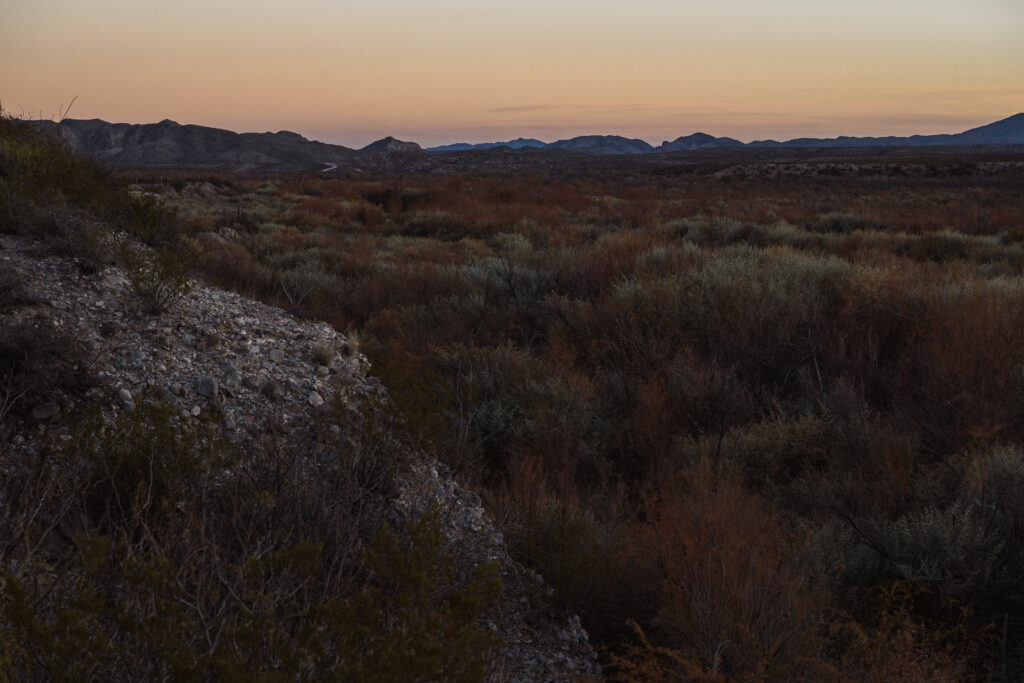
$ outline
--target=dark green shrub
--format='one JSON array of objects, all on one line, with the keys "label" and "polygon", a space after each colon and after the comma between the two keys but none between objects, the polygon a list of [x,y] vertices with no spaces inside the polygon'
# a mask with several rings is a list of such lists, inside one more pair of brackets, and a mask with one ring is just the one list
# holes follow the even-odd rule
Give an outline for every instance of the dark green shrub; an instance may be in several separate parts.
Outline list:
[{"label": "dark green shrub", "polygon": [[121,251],[121,261],[129,286],[129,290],[143,313],[158,314],[167,310],[191,291],[192,285],[188,277],[188,267],[181,257],[175,252],[168,249],[162,249],[150,252],[142,252],[125,246]]}]

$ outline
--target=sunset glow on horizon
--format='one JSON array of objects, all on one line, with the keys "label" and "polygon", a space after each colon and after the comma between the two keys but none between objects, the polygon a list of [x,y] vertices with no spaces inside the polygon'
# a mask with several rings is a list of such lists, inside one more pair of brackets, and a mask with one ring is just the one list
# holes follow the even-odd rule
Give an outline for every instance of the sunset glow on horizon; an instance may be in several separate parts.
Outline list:
[{"label": "sunset glow on horizon", "polygon": [[242,131],[293,130],[310,138],[359,147],[389,134],[426,145],[533,137],[548,141],[585,134],[618,134],[658,143],[698,131],[744,140],[814,136],[955,133],[1024,111],[1024,4],[1018,0],[861,0],[857,3],[802,0],[638,0],[628,3],[605,0],[487,0],[428,3],[411,0],[379,0],[369,3],[298,0],[287,5],[264,0],[148,1],[0,0],[0,104],[8,114],[51,119],[77,95],[70,118],[100,118],[114,122],[147,123],[165,119]]}]

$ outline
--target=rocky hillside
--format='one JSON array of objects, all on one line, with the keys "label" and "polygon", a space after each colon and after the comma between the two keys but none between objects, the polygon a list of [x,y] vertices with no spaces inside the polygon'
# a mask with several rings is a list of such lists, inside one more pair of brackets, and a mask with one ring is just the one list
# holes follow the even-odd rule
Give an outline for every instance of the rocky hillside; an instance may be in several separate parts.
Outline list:
[{"label": "rocky hillside", "polygon": [[[324,324],[299,320],[278,309],[194,281],[184,295],[159,316],[141,313],[132,294],[131,274],[113,265],[83,269],[77,259],[59,255],[36,239],[0,235],[0,274],[8,288],[0,328],[46,330],[49,337],[74,343],[90,379],[68,390],[66,381],[42,396],[27,390],[17,395],[31,397],[30,404],[3,417],[3,467],[45,458],[55,444],[76,442],[75,418],[89,405],[98,408],[112,424],[154,402],[173,408],[170,419],[178,431],[200,427],[231,445],[225,451],[243,457],[264,448],[269,433],[276,436],[290,468],[311,469],[328,441],[351,438],[351,425],[365,419],[367,405],[387,403],[381,389],[366,372],[367,363],[354,342]],[[436,510],[440,517],[444,550],[454,558],[458,576],[468,576],[487,563],[496,563],[502,591],[481,614],[480,623],[499,638],[490,658],[489,677],[493,680],[566,680],[597,675],[596,657],[577,618],[552,608],[542,578],[510,559],[500,533],[482,510],[478,496],[460,487],[440,466],[389,437],[387,447],[408,452],[391,454],[401,465],[395,469],[381,516],[398,529]],[[59,555],[80,538],[81,529],[103,525],[101,518],[58,522],[52,552]],[[14,399],[12,374],[6,375],[6,399]],[[4,489],[3,508],[12,504],[10,490]]]}]

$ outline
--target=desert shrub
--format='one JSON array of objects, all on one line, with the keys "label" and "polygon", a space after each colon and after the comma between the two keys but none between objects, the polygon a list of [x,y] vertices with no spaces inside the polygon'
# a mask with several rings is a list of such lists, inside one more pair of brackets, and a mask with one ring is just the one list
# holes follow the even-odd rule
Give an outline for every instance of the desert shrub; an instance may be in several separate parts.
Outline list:
[{"label": "desert shrub", "polygon": [[665,390],[671,405],[670,418],[677,427],[677,433],[714,438],[720,444],[728,430],[752,420],[761,412],[751,389],[737,372],[735,367],[705,361],[687,353],[679,353],[672,361],[667,373]]},{"label": "desert shrub", "polygon": [[314,344],[311,350],[311,359],[317,364],[323,366],[330,366],[334,362],[337,349],[334,343],[329,341],[321,341]]},{"label": "desert shrub", "polygon": [[964,259],[970,254],[971,239],[961,234],[947,230],[927,232],[912,243],[911,255],[931,260],[938,263],[943,263],[956,259]]},{"label": "desert shrub", "polygon": [[643,276],[667,275],[671,273],[684,271],[698,263],[700,258],[700,248],[691,243],[686,242],[676,245],[654,247],[648,250],[639,252],[635,256],[637,274]]},{"label": "desert shrub", "polygon": [[65,402],[80,395],[91,382],[91,376],[88,370],[88,354],[78,341],[62,331],[49,320],[30,320],[0,327],[0,421],[9,415],[25,416],[34,405],[51,402]]},{"label": "desert shrub", "polygon": [[135,410],[126,412],[119,420],[108,422],[94,411],[81,425],[75,443],[76,457],[85,457],[90,473],[86,486],[87,514],[105,529],[125,525],[138,496],[143,495],[146,503],[163,512],[173,503],[186,497],[198,487],[203,470],[221,464],[207,462],[223,450],[212,433],[203,433],[197,429],[180,429],[171,419],[178,413],[173,405],[153,403],[145,399]]},{"label": "desert shrub", "polygon": [[21,305],[33,303],[33,297],[23,290],[23,274],[14,267],[7,264],[0,264],[0,313],[4,313],[7,309]]},{"label": "desert shrub", "polygon": [[656,602],[658,613],[652,624],[662,642],[679,656],[667,662],[666,677],[692,675],[695,670],[708,677],[723,676],[738,679],[789,678],[798,676],[806,661],[819,655],[812,630],[816,599],[793,561],[782,521],[762,502],[731,481],[715,476],[706,465],[695,469],[679,491],[664,489],[665,496],[648,504],[649,522],[635,537],[639,552],[652,554],[660,573]]},{"label": "desert shrub", "polygon": [[876,599],[878,617],[870,620],[858,620],[842,613],[834,616],[828,627],[828,657],[835,667],[822,678],[846,681],[941,681],[982,680],[976,676],[978,650],[986,645],[985,633],[970,633],[968,624],[961,621],[951,625],[925,620],[914,614],[913,604],[921,598],[921,589],[909,583],[899,582],[881,591]]},{"label": "desert shrub", "polygon": [[814,221],[807,226],[810,231],[825,233],[851,233],[857,230],[871,230],[879,227],[878,222],[867,215],[848,212],[830,212],[825,214],[818,215]]},{"label": "desert shrub", "polygon": [[116,252],[114,241],[109,229],[99,223],[72,218],[67,221],[56,238],[58,250],[74,258],[77,266],[85,273],[94,273],[113,263]]},{"label": "desert shrub", "polygon": [[528,265],[523,259],[515,255],[506,255],[500,257],[490,258],[461,269],[462,276],[470,282],[472,287],[482,292],[487,304],[499,307],[514,307],[535,303],[551,290],[549,275]]},{"label": "desert shrub", "polygon": [[[993,443],[1003,436],[1024,434],[1020,409],[1024,395],[1024,375],[1014,369],[1024,365],[1024,289],[1017,278],[981,282],[972,279],[937,282],[922,295],[927,306],[925,315],[918,325],[916,345],[919,354],[909,392],[944,418],[940,424],[931,423],[939,445],[946,443],[949,451],[972,442]],[[927,425],[928,415],[922,415],[921,420]]]},{"label": "desert shrub", "polygon": [[811,257],[785,250],[770,249],[762,251],[742,249],[713,258],[693,276],[693,284],[689,286],[687,323],[704,351],[720,354],[783,388],[790,384],[800,366],[814,367],[819,374],[824,356],[824,330],[837,309],[843,286],[853,273],[849,264],[834,258]]},{"label": "desert shrub", "polygon": [[1017,494],[1024,489],[1024,456],[1019,445],[1007,445],[990,450],[971,458],[963,477],[961,497],[968,504],[973,504],[997,518],[1006,542],[1007,561],[1004,567],[1011,576],[1019,576],[1024,569],[1024,503]]},{"label": "desert shrub", "polygon": [[278,276],[278,281],[280,288],[292,310],[302,310],[304,305],[336,290],[336,281],[329,273],[325,272],[318,260],[303,260],[298,266],[281,271]]},{"label": "desert shrub", "polygon": [[199,266],[203,273],[214,282],[223,286],[233,288],[246,295],[260,295],[267,296],[277,288],[273,270],[268,266],[256,260],[244,245],[232,242],[201,251]]},{"label": "desert shrub", "polygon": [[888,567],[902,578],[922,583],[941,593],[945,599],[961,599],[975,590],[986,587],[992,578],[1003,543],[1002,530],[994,527],[988,514],[976,507],[957,502],[946,508],[930,506],[899,518],[880,531],[879,543],[884,549],[884,558]]},{"label": "desert shrub", "polygon": [[398,537],[385,524],[363,557],[365,569],[372,578],[365,587],[345,603],[333,602],[324,604],[319,613],[337,639],[336,651],[327,650],[322,653],[335,659],[338,673],[342,679],[394,681],[427,680],[477,681],[486,677],[498,638],[478,622],[479,616],[501,592],[496,563],[481,564],[468,582],[460,586],[454,558],[444,550],[440,517],[435,512],[409,525],[405,538]]},{"label": "desert shrub", "polygon": [[0,674],[18,680],[68,680],[75,675],[108,679],[235,679],[478,680],[488,671],[496,638],[479,621],[501,589],[493,563],[467,570],[446,552],[440,518],[436,511],[393,530],[381,523],[394,475],[394,440],[383,424],[351,414],[332,445],[300,446],[270,432],[247,444],[243,453],[232,452],[210,426],[181,423],[170,407],[144,403],[109,420],[97,409],[72,430],[72,439],[34,458],[2,459],[6,476],[0,484],[0,520],[3,582],[0,586]]},{"label": "desert shrub", "polygon": [[161,249],[153,251],[145,251],[125,246],[121,250],[121,264],[128,282],[129,290],[138,306],[144,313],[159,314],[169,309],[191,291],[192,285],[188,277],[188,266],[179,254],[169,249]]},{"label": "desert shrub", "polygon": [[631,540],[634,531],[631,508],[622,489],[592,479],[585,491],[570,486],[573,475],[567,462],[546,462],[538,457],[523,456],[510,463],[500,485],[494,487],[490,507],[495,518],[501,521],[502,530],[512,552],[530,567],[536,569],[554,590],[554,598],[558,604],[579,615],[587,623],[591,642],[597,646],[613,646],[628,635],[627,618],[648,620],[652,617],[657,570],[649,555],[635,553]]},{"label": "desert shrub", "polygon": [[473,231],[472,226],[464,222],[458,217],[441,211],[430,213],[420,213],[411,217],[401,230],[402,235],[414,237],[428,237],[445,241],[456,241],[471,235]]},{"label": "desert shrub", "polygon": [[825,468],[832,453],[832,430],[820,419],[811,415],[777,416],[761,422],[734,427],[725,431],[717,431],[687,444],[680,450],[686,461],[692,462],[704,457],[716,458],[724,470],[735,473],[752,486],[787,485],[797,478]]},{"label": "desert shrub", "polygon": [[[462,423],[466,404],[470,402],[475,388],[472,382],[451,382],[428,363],[412,359],[402,350],[378,343],[366,345],[365,352],[376,375],[387,385],[390,405],[394,407],[394,417],[402,426],[404,432],[418,448],[430,448],[435,444],[456,445],[465,438]],[[452,452],[450,460],[457,465],[458,455]]]}]

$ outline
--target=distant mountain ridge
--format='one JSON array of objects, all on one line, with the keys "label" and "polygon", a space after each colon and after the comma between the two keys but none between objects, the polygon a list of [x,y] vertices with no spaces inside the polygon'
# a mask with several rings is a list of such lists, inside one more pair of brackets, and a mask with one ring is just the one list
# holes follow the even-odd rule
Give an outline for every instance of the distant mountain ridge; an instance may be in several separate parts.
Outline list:
[{"label": "distant mountain ridge", "polygon": [[[1024,112],[999,121],[955,134],[872,137],[798,138],[785,141],[763,140],[746,143],[727,137],[717,137],[700,132],[664,142],[656,148],[645,141],[613,135],[588,135],[547,143],[531,139],[531,146],[540,149],[561,149],[571,151],[604,154],[641,154],[674,152],[727,147],[866,147],[972,145],[1007,144],[1024,144]],[[459,143],[425,149],[430,153],[491,149],[503,145],[515,149],[514,140],[507,143]]]},{"label": "distant mountain ridge", "polygon": [[237,171],[268,170],[284,171],[317,170],[332,166],[383,168],[399,165],[412,169],[431,167],[430,159],[418,144],[387,137],[358,150],[310,140],[294,132],[237,133],[227,130],[196,125],[183,125],[167,119],[153,124],[109,123],[98,119],[82,120],[66,119],[60,122],[38,121],[32,122],[48,133],[63,139],[72,149],[117,165],[164,167],[185,166]]},{"label": "distant mountain ridge", "polygon": [[426,151],[431,152],[466,151],[477,149],[483,150],[503,147],[507,147],[511,149],[536,148],[543,148],[548,144],[534,138],[519,138],[505,142],[473,143],[456,143],[448,145],[427,148]]},{"label": "distant mountain ridge", "polygon": [[120,166],[191,167],[236,171],[329,171],[339,168],[350,172],[395,170],[425,171],[444,166],[443,155],[460,152],[535,153],[583,154],[617,156],[644,155],[722,148],[840,148],[1002,145],[1024,145],[1024,112],[1005,119],[955,134],[874,137],[800,138],[781,142],[767,140],[744,143],[732,138],[695,133],[653,146],[644,140],[614,135],[587,135],[547,143],[531,138],[480,144],[460,143],[424,150],[419,144],[387,137],[358,150],[308,139],[291,131],[244,133],[196,125],[182,125],[168,119],[152,124],[109,123],[98,119],[32,122],[45,131],[66,141],[72,149]]}]

